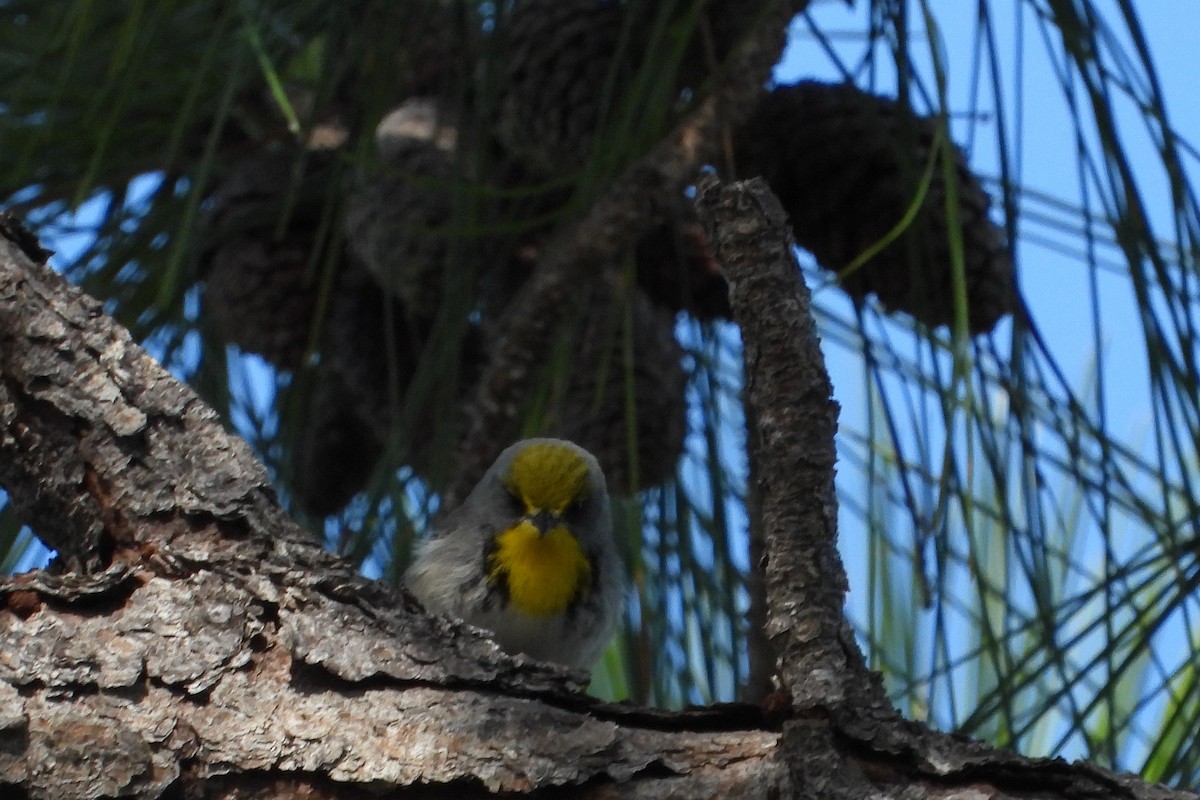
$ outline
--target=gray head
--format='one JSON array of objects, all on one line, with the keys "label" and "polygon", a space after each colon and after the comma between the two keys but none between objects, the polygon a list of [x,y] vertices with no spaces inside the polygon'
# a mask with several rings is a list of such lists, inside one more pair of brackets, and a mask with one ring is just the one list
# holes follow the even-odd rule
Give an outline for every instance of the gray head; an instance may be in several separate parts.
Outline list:
[{"label": "gray head", "polygon": [[439,535],[424,542],[406,576],[407,586],[428,610],[454,615],[489,631],[506,651],[589,669],[602,652],[619,617],[624,592],[623,572],[613,536],[606,483],[600,466],[590,453],[569,441],[541,438],[522,440],[504,450],[463,503],[441,523]]},{"label": "gray head", "polygon": [[577,537],[584,548],[597,544],[596,537],[612,537],[607,487],[603,473],[597,461],[588,451],[569,441],[549,438],[532,438],[516,442],[502,452],[463,504],[463,509],[473,508],[506,509],[505,519],[497,521],[506,527],[526,517],[543,533],[562,523]]}]

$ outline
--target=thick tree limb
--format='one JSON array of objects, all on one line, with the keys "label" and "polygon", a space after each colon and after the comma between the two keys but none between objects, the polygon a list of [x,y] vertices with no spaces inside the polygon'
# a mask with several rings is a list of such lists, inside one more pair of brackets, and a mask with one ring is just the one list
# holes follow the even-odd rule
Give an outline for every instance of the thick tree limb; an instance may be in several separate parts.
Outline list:
[{"label": "thick tree limb", "polygon": [[[302,536],[276,506],[259,467],[188,389],[179,386],[86,297],[0,236],[0,481],[37,529],[92,572],[26,574],[0,582],[0,794],[67,800],[108,796],[365,797],[368,791],[441,798],[535,791],[542,797],[1162,797],[1188,797],[1083,765],[1036,761],[928,731],[873,706],[854,714],[853,704],[872,700],[837,676],[821,674],[813,684],[789,662],[780,667],[798,702],[778,732],[754,708],[734,707],[675,713],[602,705],[578,694],[577,675],[503,654],[478,631],[415,612],[386,587],[362,579]],[[838,571],[831,529],[819,522],[830,509],[775,509],[820,495],[824,447],[764,424],[758,436],[764,464],[800,470],[798,496],[784,489],[786,472],[773,475],[764,492],[771,588],[773,637],[785,655],[825,670],[840,659],[848,673],[863,667],[831,614],[840,606],[841,583],[822,589],[811,563]],[[711,202],[717,232],[762,232],[764,262],[733,262],[734,309],[752,310],[746,299],[770,285],[789,316],[776,326],[743,320],[756,401],[770,408],[769,381],[807,387],[818,418],[833,414],[812,362],[790,378],[787,340],[807,330],[798,282],[782,285],[787,242],[767,242],[775,228],[761,191],[735,184]],[[816,448],[807,461],[787,455],[797,445]],[[779,421],[791,411],[760,410],[760,416]],[[55,508],[73,512],[66,523],[53,517]]]},{"label": "thick tree limb", "polygon": [[94,573],[30,573],[0,582],[0,786],[21,786],[34,797],[159,796],[167,787],[200,786],[223,773],[267,773],[284,782],[322,776],[328,796],[357,796],[364,785],[459,784],[477,791],[512,791],[653,777],[655,786],[733,786],[751,762],[777,775],[762,786],[783,786],[787,775],[770,761],[778,734],[761,728],[744,730],[746,715],[711,713],[678,718],[604,707],[579,695],[579,675],[503,654],[478,631],[417,612],[384,586],[358,577],[344,562],[320,550],[278,509],[264,473],[243,443],[222,431],[214,413],[157,365],[90,299],[6,240],[0,240],[0,479],[38,534]]},{"label": "thick tree limb", "polygon": [[[67,292],[62,278],[48,269],[0,274],[0,427],[0,482],[9,488],[18,511],[69,566],[95,568],[111,550],[161,538],[165,531],[150,536],[139,521],[204,517],[218,520],[246,516],[277,539],[296,538],[296,529],[274,502],[274,493],[263,469],[244,442],[225,436],[216,414],[133,344],[127,332],[103,318],[100,303],[77,292]],[[17,257],[14,243],[4,242],[10,259]],[[162,475],[176,476],[175,483],[163,483]]]}]

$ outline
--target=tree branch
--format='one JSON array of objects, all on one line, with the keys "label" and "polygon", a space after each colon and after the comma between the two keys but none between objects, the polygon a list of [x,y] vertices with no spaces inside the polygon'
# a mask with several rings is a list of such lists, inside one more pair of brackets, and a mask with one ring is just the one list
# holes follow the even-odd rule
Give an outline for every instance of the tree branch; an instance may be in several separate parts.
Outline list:
[{"label": "tree branch", "polygon": [[698,188],[697,208],[715,246],[730,288],[731,306],[742,335],[752,429],[748,438],[759,484],[753,489],[761,504],[768,634],[777,651],[777,670],[793,707],[780,742],[781,756],[792,768],[792,781],[815,796],[844,797],[937,795],[961,785],[982,796],[1024,796],[1033,788],[1049,795],[1096,797],[1152,797],[1185,796],[1085,764],[1067,765],[1060,760],[1029,759],[962,738],[950,736],[901,718],[886,698],[879,675],[868,670],[842,610],[848,582],[836,547],[837,509],[834,481],[837,410],[811,310],[811,294],[799,277],[787,215],[761,178],[727,185],[706,178]]},{"label": "tree branch", "polygon": [[[69,567],[97,569],[115,550],[165,541],[173,524],[195,517],[222,519],[250,516],[253,525],[280,539],[300,539],[299,530],[279,509],[265,471],[242,440],[225,435],[217,415],[134,344],[126,331],[104,316],[100,303],[67,286],[61,276],[44,268],[0,271],[0,483],[8,487],[18,512]],[[3,240],[5,261],[13,262],[23,254],[12,241]],[[163,475],[174,476],[174,483],[163,482]]]},{"label": "tree branch", "polygon": [[[385,586],[359,577],[346,563],[320,550],[278,508],[264,474],[244,443],[221,430],[215,414],[161,368],[87,297],[5,238],[0,241],[0,484],[53,546],[94,567],[92,574],[31,573],[0,581],[0,785],[22,786],[35,796],[71,798],[132,793],[147,796],[226,773],[259,773],[297,782],[324,775],[329,796],[358,796],[353,786],[458,783],[481,790],[504,791],[650,777],[656,785],[737,788],[752,763],[768,764],[779,734],[763,729],[743,730],[746,713],[672,717],[668,731],[660,716],[604,706],[580,695],[580,674],[502,653],[481,631],[418,612]],[[54,519],[54,508],[73,510],[67,524]]]},{"label": "tree branch", "polygon": [[[0,581],[0,793],[67,800],[105,796],[292,796],[347,798],[407,787],[423,796],[466,797],[502,792],[585,798],[864,796],[891,797],[1191,797],[1083,765],[1029,759],[937,733],[858,703],[871,698],[832,674],[806,675],[786,660],[780,667],[798,703],[778,731],[756,710],[739,705],[675,713],[600,704],[579,694],[578,675],[502,653],[478,630],[416,612],[387,587],[365,579],[303,537],[281,512],[247,448],[220,429],[212,412],[150,359],[96,304],[13,244],[0,230],[0,481],[15,501],[93,572],[31,573]],[[828,504],[819,467],[832,457],[816,437],[832,435],[832,409],[794,269],[785,286],[785,246],[761,189],[737,184],[707,203],[725,215],[715,229],[725,239],[760,231],[764,261],[731,261],[733,306],[743,318],[751,392],[763,421],[755,439],[762,457],[773,636],[785,654],[825,671],[841,660],[847,673],[862,665],[832,614],[842,596]],[[750,298],[767,284],[780,294],[770,309],[785,316],[754,323]],[[819,432],[798,435],[778,427],[786,420],[816,424]],[[796,400],[788,386],[815,409],[807,414],[776,406]],[[55,523],[50,506],[74,511],[69,523]],[[789,340],[798,336],[810,362],[801,364]],[[822,588],[819,569],[832,569],[833,585]]]},{"label": "tree branch", "polygon": [[798,276],[787,215],[761,179],[721,187],[714,179],[701,185],[697,203],[731,287],[731,305],[743,337],[748,399],[755,422],[748,445],[754,452],[766,550],[765,574],[769,609],[766,632],[776,646],[783,683],[797,707],[836,706],[865,690],[870,692],[860,699],[867,705],[885,704],[881,686],[871,679],[842,611],[848,583],[836,548],[837,502],[834,483],[837,410],[811,310],[811,294]]}]

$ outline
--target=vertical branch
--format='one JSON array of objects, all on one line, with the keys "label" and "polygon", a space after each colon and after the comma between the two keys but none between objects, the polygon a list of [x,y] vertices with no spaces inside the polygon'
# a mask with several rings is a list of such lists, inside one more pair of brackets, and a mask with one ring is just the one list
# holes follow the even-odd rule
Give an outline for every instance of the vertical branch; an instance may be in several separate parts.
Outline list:
[{"label": "vertical branch", "polygon": [[[837,411],[810,307],[811,297],[796,268],[786,215],[763,181],[757,179],[725,186],[713,181],[702,187],[697,201],[729,283],[731,305],[744,339],[752,476],[751,497],[756,498],[761,518],[751,525],[762,531],[767,605],[765,631],[776,652],[783,687],[792,694],[796,706],[839,706],[874,685],[842,612],[848,582],[836,548],[835,445]],[[883,699],[879,692],[867,698],[870,706]]]},{"label": "vertical branch", "polygon": [[[749,597],[747,642],[749,673],[742,691],[742,700],[759,704],[772,690],[776,670],[774,649],[766,633],[767,615],[767,603],[766,582],[762,567],[767,553],[762,521],[762,498],[758,480],[760,470],[757,447],[749,446],[747,450],[749,473],[746,496],[747,514],[749,521],[749,563],[752,567],[745,583]],[[747,395],[743,391],[743,401],[746,429],[751,432],[757,429],[757,414]]]}]

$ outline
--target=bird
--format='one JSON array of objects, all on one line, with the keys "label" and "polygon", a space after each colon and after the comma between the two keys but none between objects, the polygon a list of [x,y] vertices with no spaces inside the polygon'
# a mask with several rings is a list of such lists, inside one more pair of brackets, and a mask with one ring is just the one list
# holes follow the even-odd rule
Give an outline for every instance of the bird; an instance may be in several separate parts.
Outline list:
[{"label": "bird", "polygon": [[503,651],[589,671],[604,650],[616,626],[624,600],[624,571],[614,537],[607,486],[601,467],[593,455],[573,442],[548,437],[520,440],[503,450],[460,506],[446,515],[432,538],[420,542],[403,584],[428,612],[455,617],[488,631]]}]

